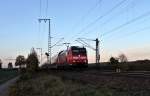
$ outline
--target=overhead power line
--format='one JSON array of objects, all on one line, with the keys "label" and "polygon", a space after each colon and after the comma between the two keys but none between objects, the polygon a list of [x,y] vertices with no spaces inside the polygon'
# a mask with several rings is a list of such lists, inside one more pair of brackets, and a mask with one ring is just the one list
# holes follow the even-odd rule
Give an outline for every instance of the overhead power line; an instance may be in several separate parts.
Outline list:
[{"label": "overhead power line", "polygon": [[75,35],[80,34],[90,27],[94,25],[95,23],[103,18],[108,15],[112,12],[119,7],[124,3],[126,3],[124,2],[128,0],[122,0],[122,1],[118,3],[112,8],[108,11],[94,20],[94,21],[90,23],[85,27],[80,30],[82,31],[80,31]]},{"label": "overhead power line", "polygon": [[[93,6],[82,16],[81,17],[79,20],[80,21],[78,21],[72,26],[71,30],[73,31],[79,27],[82,21],[83,23],[85,19],[86,21],[87,18],[93,11],[94,10],[102,3],[102,0],[99,0],[95,3],[97,4],[93,4],[95,5]],[[64,34],[67,35],[67,34],[68,33]]]},{"label": "overhead power line", "polygon": [[[49,5],[49,0],[39,0],[39,18],[42,17],[43,17],[47,18]],[[44,2],[43,3],[43,1],[44,1]]]},{"label": "overhead power line", "polygon": [[[140,31],[142,31],[149,28],[150,27],[142,27],[144,28],[139,29],[141,28],[137,29],[136,27],[137,30],[133,31],[132,33],[136,32],[134,33],[136,33]],[[141,22],[134,23],[135,26],[137,23],[139,24],[142,24],[146,22],[146,21],[150,19],[148,18],[144,18]],[[108,36],[107,37],[107,38],[105,36],[105,40],[106,39],[110,39],[116,36],[117,35],[111,34]],[[122,30],[115,32],[116,33],[129,33],[130,35],[130,32],[126,31],[120,31]],[[121,34],[119,35],[124,35],[121,37],[125,36],[127,34]],[[149,15],[149,17],[150,17],[150,16]],[[118,37],[119,37],[119,36],[118,35]]]},{"label": "overhead power line", "polygon": [[[128,8],[130,4],[134,3],[134,0],[132,2],[127,5],[124,9],[124,10],[120,10],[116,15],[112,16],[103,22],[99,25],[97,26],[101,26],[101,27],[107,24],[108,23],[110,23],[110,21],[114,20],[114,17],[115,19],[117,14],[117,18],[120,14],[121,16],[124,12],[125,13],[125,9],[129,9],[128,10],[130,9]],[[83,32],[85,33],[81,35],[87,35],[88,33],[93,31],[94,30],[96,29],[94,28],[92,28],[92,30],[85,32]],[[130,8],[131,8],[131,7],[130,6]]]},{"label": "overhead power line", "polygon": [[62,42],[64,38],[60,38],[60,40],[59,40],[53,45],[50,47],[52,48],[57,45],[61,42]]},{"label": "overhead power line", "polygon": [[96,41],[94,39],[82,38],[78,38],[76,39],[81,39],[91,41]]},{"label": "overhead power line", "polygon": [[41,17],[41,13],[42,7],[42,1],[40,0],[39,3],[39,17]]},{"label": "overhead power line", "polygon": [[130,36],[140,32],[145,31],[150,29],[150,25],[149,27],[146,27],[134,32],[131,32],[124,36],[122,36],[122,38]]},{"label": "overhead power line", "polygon": [[102,0],[98,0],[98,2],[96,2],[96,3],[93,7],[89,9],[85,15],[80,18],[82,19],[78,20],[80,21],[76,23],[74,27],[75,28],[71,28],[74,29],[79,26],[79,24],[85,20],[89,15],[89,13],[90,15],[97,6],[98,8],[98,4],[99,6],[102,2]]},{"label": "overhead power line", "polygon": [[45,12],[46,10],[45,17],[47,17],[48,13],[49,2],[50,1],[46,0],[46,8]]},{"label": "overhead power line", "polygon": [[[115,40],[122,39],[129,36],[133,35],[137,33],[144,32],[142,31],[149,30],[150,28],[150,26],[146,27],[145,27],[135,31],[128,33],[125,35],[120,36],[116,37],[117,39],[116,38]],[[114,40],[112,37],[111,39],[108,39],[112,41],[113,40]]]},{"label": "overhead power line", "polygon": [[127,22],[116,27],[111,30],[106,32],[101,35],[102,36],[104,36],[111,33],[116,31],[122,28],[123,27],[128,25],[132,23],[137,21],[138,20],[150,15],[150,11],[148,12],[147,12],[131,20],[127,21]]}]

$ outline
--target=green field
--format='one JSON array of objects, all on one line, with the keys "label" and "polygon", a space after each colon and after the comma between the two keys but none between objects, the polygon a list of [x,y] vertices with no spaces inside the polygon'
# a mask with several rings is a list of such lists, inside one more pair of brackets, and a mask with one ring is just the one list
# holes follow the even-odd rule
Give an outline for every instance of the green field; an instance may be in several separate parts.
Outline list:
[{"label": "green field", "polygon": [[18,75],[17,70],[10,70],[4,69],[0,69],[0,84],[1,84],[13,78]]}]

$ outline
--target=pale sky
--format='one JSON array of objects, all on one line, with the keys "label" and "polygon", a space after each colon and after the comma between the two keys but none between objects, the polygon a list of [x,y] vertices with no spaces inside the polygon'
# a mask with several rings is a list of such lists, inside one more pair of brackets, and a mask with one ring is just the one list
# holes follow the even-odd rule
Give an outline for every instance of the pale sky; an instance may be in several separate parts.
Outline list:
[{"label": "pale sky", "polygon": [[[55,44],[61,37],[65,38],[61,43],[68,42],[72,45],[82,45],[74,41],[78,38],[83,38],[94,39],[99,38],[101,42],[100,44],[101,56],[101,61],[108,61],[111,56],[117,56],[122,53],[126,54],[129,60],[146,59],[150,59],[150,48],[149,44],[150,40],[149,36],[150,36],[150,4],[150,0],[48,0],[48,8],[45,0],[37,0],[0,0],[0,37],[1,35],[0,42],[1,45],[0,50],[0,57],[5,64],[2,66],[7,66],[7,63],[12,61],[8,61],[4,59],[10,58],[11,59],[15,59],[17,55],[24,55],[26,58],[32,47],[36,48],[39,47],[43,49],[44,54],[47,50],[47,42],[48,28],[47,24],[41,23],[40,25],[37,18],[51,18],[51,25],[52,39],[52,44]],[[94,62],[95,58],[95,52],[92,50],[87,48],[88,50],[88,54],[89,62]],[[62,50],[66,49],[66,46],[57,46],[52,49],[53,55]],[[96,42],[86,41],[87,42],[94,47]]]}]

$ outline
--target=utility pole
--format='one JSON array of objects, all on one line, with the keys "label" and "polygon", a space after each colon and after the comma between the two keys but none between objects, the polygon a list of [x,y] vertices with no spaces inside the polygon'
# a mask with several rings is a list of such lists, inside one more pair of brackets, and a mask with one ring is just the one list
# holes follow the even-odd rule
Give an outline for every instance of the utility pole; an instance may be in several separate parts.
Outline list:
[{"label": "utility pole", "polygon": [[100,59],[99,48],[99,41],[97,37],[95,41],[96,41],[96,64],[99,64]]},{"label": "utility pole", "polygon": [[46,23],[48,21],[49,26],[48,31],[48,53],[49,57],[48,61],[51,65],[51,31],[50,20],[52,19],[39,19],[40,24],[42,20],[43,21]]}]

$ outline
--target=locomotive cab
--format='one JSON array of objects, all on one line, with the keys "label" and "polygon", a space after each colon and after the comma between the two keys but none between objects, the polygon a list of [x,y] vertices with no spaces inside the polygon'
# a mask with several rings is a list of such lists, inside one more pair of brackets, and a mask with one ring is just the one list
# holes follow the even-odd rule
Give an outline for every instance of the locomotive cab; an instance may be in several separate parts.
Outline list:
[{"label": "locomotive cab", "polygon": [[67,50],[66,50],[59,52],[58,55],[57,54],[55,58],[51,58],[53,59],[54,59],[54,60],[53,64],[57,64],[55,65],[64,67],[69,65],[70,66],[77,66],[88,67],[88,63],[87,54],[86,48],[82,47],[74,46],[69,47]]},{"label": "locomotive cab", "polygon": [[68,62],[70,65],[77,66],[87,66],[88,64],[87,53],[86,48],[83,47],[73,46],[69,48],[68,52],[68,56],[67,60],[68,58]]}]

